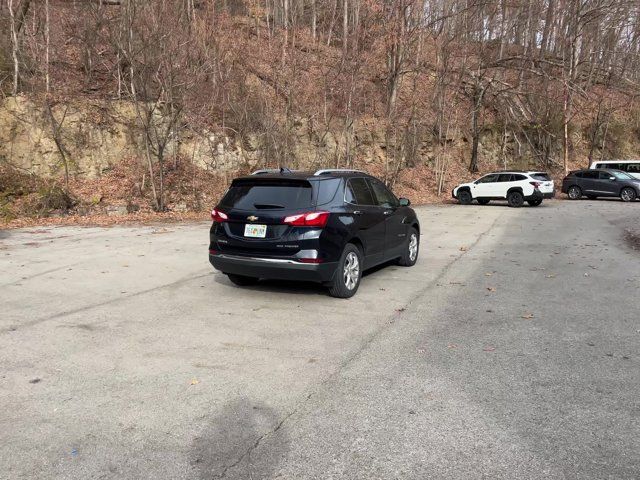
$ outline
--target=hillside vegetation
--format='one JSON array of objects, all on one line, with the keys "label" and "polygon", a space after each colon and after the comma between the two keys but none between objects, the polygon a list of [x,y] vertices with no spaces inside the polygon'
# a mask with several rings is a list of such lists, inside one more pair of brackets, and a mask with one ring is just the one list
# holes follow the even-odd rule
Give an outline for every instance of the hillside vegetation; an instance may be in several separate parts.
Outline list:
[{"label": "hillside vegetation", "polygon": [[[524,2],[451,0],[164,0],[151,2],[140,0],[4,0],[0,7],[0,87],[5,97],[0,106],[0,163],[4,180],[0,185],[0,211],[6,218],[66,212],[103,213],[116,204],[118,213],[152,210],[197,211],[208,209],[233,175],[263,166],[363,168],[380,176],[395,189],[419,201],[445,199],[453,183],[476,172],[496,168],[540,168],[560,176],[567,169],[588,164],[591,159],[638,156],[640,148],[640,4],[635,0],[528,0]],[[47,192],[56,191],[58,201],[49,201]]]}]

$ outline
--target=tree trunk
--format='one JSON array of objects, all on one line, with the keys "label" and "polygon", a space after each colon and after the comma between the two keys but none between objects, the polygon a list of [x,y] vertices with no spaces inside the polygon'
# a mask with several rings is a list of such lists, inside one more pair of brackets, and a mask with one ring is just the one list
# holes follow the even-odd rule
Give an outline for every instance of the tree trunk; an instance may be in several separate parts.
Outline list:
[{"label": "tree trunk", "polygon": [[316,0],[311,0],[312,17],[311,21],[312,38],[315,44],[316,41],[317,31],[317,17]]},{"label": "tree trunk", "polygon": [[346,57],[348,48],[348,0],[343,0],[343,43],[342,47],[343,53],[343,57]]}]

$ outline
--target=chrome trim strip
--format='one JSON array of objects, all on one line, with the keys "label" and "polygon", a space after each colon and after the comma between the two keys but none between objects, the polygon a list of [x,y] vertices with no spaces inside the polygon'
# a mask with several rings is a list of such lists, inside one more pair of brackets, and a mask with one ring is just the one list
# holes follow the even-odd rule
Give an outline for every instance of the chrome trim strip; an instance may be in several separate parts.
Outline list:
[{"label": "chrome trim strip", "polygon": [[269,258],[249,257],[240,256],[234,255],[223,254],[219,254],[214,256],[216,257],[233,260],[248,261],[252,261],[268,263],[286,264],[307,265],[314,265],[312,264],[305,264],[305,263],[287,259],[273,259]]},{"label": "chrome trim strip", "polygon": [[366,172],[360,170],[352,169],[321,169],[316,171],[315,170],[314,176],[318,176],[323,174],[326,173],[361,173],[366,174]]}]

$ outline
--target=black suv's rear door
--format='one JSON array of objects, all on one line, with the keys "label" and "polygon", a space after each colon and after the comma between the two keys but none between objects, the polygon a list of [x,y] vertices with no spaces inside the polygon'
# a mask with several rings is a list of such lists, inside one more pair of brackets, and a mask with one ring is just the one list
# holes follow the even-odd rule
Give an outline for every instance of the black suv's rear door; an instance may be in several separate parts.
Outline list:
[{"label": "black suv's rear door", "polygon": [[382,211],[385,216],[386,229],[385,238],[385,258],[392,258],[401,253],[406,242],[407,226],[404,222],[405,216],[404,209],[399,207],[399,202],[396,198],[382,182],[376,179],[367,179],[374,194],[377,205]]},{"label": "black suv's rear door", "polygon": [[348,179],[345,191],[345,200],[350,206],[354,215],[354,219],[356,223],[356,228],[365,248],[365,269],[383,261],[384,257],[384,251],[386,227],[385,223],[386,217],[381,209],[377,206],[372,192],[365,178],[356,177]]},{"label": "black suv's rear door", "polygon": [[584,194],[591,194],[598,193],[598,182],[599,172],[596,170],[583,171],[581,176],[579,180],[579,184]]}]

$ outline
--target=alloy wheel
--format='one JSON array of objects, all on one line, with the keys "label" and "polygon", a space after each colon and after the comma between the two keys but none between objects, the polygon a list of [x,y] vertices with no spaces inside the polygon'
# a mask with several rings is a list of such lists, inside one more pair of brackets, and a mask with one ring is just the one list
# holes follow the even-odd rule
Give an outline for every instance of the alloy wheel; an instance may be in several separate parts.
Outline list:
[{"label": "alloy wheel", "polygon": [[579,187],[573,186],[569,189],[568,194],[569,198],[574,200],[580,198],[581,194]]},{"label": "alloy wheel", "polygon": [[409,257],[412,263],[416,260],[416,259],[418,251],[418,243],[417,236],[415,233],[411,235],[409,245]]},{"label": "alloy wheel", "polygon": [[621,199],[626,202],[633,201],[635,198],[635,192],[630,188],[626,188],[622,190],[621,195]]},{"label": "alloy wheel", "polygon": [[357,255],[353,252],[349,252],[346,257],[345,260],[343,272],[343,280],[345,285],[348,290],[353,290],[356,286],[358,282],[360,273],[360,269],[359,262]]}]

